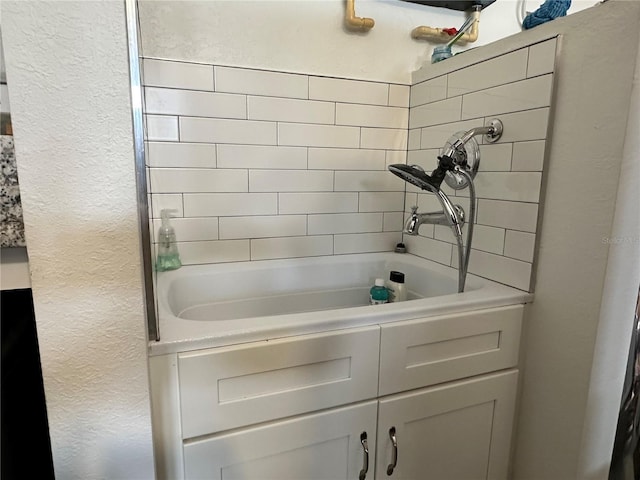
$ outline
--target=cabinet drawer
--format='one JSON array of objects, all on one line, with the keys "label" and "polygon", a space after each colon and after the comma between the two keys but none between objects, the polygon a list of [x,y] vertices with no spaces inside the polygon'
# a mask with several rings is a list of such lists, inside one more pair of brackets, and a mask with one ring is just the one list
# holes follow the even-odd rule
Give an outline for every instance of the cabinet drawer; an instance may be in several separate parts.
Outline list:
[{"label": "cabinet drawer", "polygon": [[511,367],[517,365],[523,309],[522,305],[473,312],[406,321],[382,326],[381,335],[380,370],[379,395],[385,395],[471,376]]},{"label": "cabinet drawer", "polygon": [[179,354],[178,361],[182,437],[187,438],[371,398],[377,396],[379,326],[370,327],[233,346]]}]

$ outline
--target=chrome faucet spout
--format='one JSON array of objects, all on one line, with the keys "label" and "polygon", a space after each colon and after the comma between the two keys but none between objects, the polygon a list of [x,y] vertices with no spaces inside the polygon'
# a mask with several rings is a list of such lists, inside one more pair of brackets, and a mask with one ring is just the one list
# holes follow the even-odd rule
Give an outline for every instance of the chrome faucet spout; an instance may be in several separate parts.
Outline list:
[{"label": "chrome faucet spout", "polygon": [[452,210],[448,211],[443,210],[431,212],[417,213],[417,206],[412,207],[412,211],[405,225],[404,233],[414,236],[418,234],[419,227],[424,224],[446,225],[451,227],[455,236],[462,235],[462,226],[464,225],[465,215],[463,208],[459,205],[452,205],[448,202]]}]

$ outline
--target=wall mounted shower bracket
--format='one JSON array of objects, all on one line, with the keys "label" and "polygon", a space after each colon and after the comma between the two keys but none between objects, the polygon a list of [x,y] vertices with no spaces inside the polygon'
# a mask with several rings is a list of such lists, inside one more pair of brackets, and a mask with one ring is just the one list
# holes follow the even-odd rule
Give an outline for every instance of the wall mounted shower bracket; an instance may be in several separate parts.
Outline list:
[{"label": "wall mounted shower bracket", "polygon": [[503,123],[498,119],[492,119],[489,123],[488,128],[489,126],[489,131],[483,135],[485,140],[490,143],[494,143],[499,140],[503,132]]}]

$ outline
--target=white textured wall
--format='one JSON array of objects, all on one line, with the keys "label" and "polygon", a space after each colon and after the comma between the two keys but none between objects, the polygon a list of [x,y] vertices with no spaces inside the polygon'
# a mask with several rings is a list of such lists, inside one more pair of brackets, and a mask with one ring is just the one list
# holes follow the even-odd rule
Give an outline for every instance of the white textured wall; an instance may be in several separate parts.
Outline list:
[{"label": "white textured wall", "polygon": [[[586,420],[598,422],[592,415],[603,415],[607,412],[586,409],[593,369],[599,368],[596,352],[596,336],[600,322],[608,322],[600,313],[610,245],[602,240],[611,236],[622,160],[640,22],[640,3],[614,0],[587,11],[581,12],[547,27],[563,34],[557,70],[557,92],[546,187],[540,236],[535,299],[528,312],[522,348],[526,356],[518,430],[514,479],[563,480],[580,478],[584,425]],[[609,365],[603,375],[616,376],[621,373]],[[620,42],[619,31],[630,32],[625,42]],[[618,347],[627,352],[628,344],[621,338]],[[637,216],[637,203],[628,206]]]},{"label": "white textured wall", "polygon": [[[350,33],[343,26],[345,0],[263,0],[169,1],[142,0],[139,7],[143,56],[217,64],[399,83],[410,83],[410,73],[429,61],[434,43],[413,40],[409,33],[418,25],[460,28],[466,17],[464,13],[436,7],[423,6],[397,0],[356,0],[355,7],[356,16],[373,18],[377,23],[369,33]],[[466,47],[453,47],[454,51],[480,46],[521,31],[517,20],[515,0],[499,0],[482,12],[478,41]],[[570,12],[575,12],[593,5],[596,0],[574,0]],[[535,10],[543,1],[527,1],[528,10]]]},{"label": "white textured wall", "polygon": [[640,283],[640,217],[637,208],[640,203],[640,138],[637,133],[640,129],[640,50],[639,46],[629,113],[612,234],[602,242],[609,244],[609,253],[594,358],[583,436],[578,477],[585,480],[607,479],[608,475],[628,358],[628,346],[631,338],[636,300]]},{"label": "white textured wall", "polygon": [[154,477],[149,406],[145,329],[136,206],[124,3],[120,1],[86,2],[2,1],[3,33],[11,102],[34,299],[56,478],[63,479],[148,479]]}]

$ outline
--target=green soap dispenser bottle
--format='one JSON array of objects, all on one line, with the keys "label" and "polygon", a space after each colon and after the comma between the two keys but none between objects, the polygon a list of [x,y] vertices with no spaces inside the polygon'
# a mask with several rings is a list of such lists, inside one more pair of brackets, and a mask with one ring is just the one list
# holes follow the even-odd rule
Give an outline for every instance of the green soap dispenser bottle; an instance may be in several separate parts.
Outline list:
[{"label": "green soap dispenser bottle", "polygon": [[179,269],[182,265],[177,247],[175,231],[170,224],[170,215],[178,211],[170,209],[162,209],[161,214],[162,224],[158,231],[156,271],[166,271]]}]

